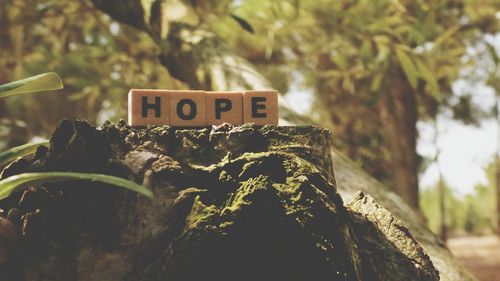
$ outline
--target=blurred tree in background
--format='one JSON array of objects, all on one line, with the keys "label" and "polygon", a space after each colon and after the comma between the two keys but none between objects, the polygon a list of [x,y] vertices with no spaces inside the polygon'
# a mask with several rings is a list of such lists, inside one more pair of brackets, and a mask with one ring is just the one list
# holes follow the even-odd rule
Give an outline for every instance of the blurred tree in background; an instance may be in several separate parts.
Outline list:
[{"label": "blurred tree in background", "polygon": [[467,48],[483,41],[485,35],[499,31],[499,22],[496,16],[500,3],[494,0],[393,1],[389,0],[325,0],[311,1],[289,0],[276,1],[262,0],[230,1],[191,0],[153,1],[125,0],[113,1],[5,0],[0,3],[0,83],[41,72],[54,71],[60,73],[66,85],[63,95],[53,95],[33,100],[12,99],[0,107],[1,134],[9,136],[9,145],[40,135],[46,135],[61,117],[82,117],[94,122],[125,117],[126,92],[132,87],[163,88],[196,88],[220,90],[273,87],[285,94],[294,88],[314,94],[314,104],[310,114],[321,124],[334,130],[336,145],[371,174],[395,189],[413,208],[418,209],[418,171],[421,160],[416,151],[417,120],[433,120],[443,107],[450,108],[458,119],[473,124],[475,119],[468,96],[453,99],[452,82],[459,77],[462,67],[473,67],[477,61],[465,55]]},{"label": "blurred tree in background", "polygon": [[[446,210],[446,228],[451,231],[458,232],[464,232],[465,228],[465,222],[468,210],[468,207],[458,198],[456,196],[450,187],[444,182],[444,194]],[[421,193],[420,201],[422,210],[427,220],[428,225],[431,230],[436,233],[441,233],[441,228],[440,213],[438,195],[439,187],[436,185],[423,190]]]},{"label": "blurred tree in background", "polygon": [[[446,183],[444,184],[445,190],[444,194],[446,210],[446,228],[451,232],[456,235],[468,233],[479,234],[490,234],[496,231],[496,219],[498,215],[496,211],[496,198],[495,193],[496,175],[496,161],[491,161],[493,162],[484,169],[489,179],[486,184],[479,184],[475,186],[474,193],[465,195],[457,195]],[[420,201],[422,209],[428,221],[429,228],[436,233],[441,232],[440,218],[440,214],[438,198],[438,186],[432,186],[422,191]]]}]

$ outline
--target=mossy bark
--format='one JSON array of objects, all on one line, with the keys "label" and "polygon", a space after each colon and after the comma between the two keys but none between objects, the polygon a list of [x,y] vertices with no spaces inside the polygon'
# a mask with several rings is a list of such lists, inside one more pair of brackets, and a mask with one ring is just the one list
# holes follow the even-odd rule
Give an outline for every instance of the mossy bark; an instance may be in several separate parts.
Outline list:
[{"label": "mossy bark", "polygon": [[2,264],[2,280],[149,280],[439,280],[439,274],[426,254],[403,224],[368,196],[360,193],[346,207],[337,191],[332,167],[331,138],[329,131],[317,127],[231,126],[185,130],[168,127],[150,127],[143,129],[132,129],[123,123],[109,124],[98,130],[83,121],[62,121],[52,137],[50,150],[41,147],[32,161],[21,160],[4,169],[2,177],[29,171],[73,171],[105,173],[130,179],[149,187],[156,194],[152,200],[115,187],[86,182],[70,182],[33,187],[0,203],[0,207],[13,210],[18,215],[9,217],[17,227],[19,235],[17,242],[9,244],[9,259]]}]

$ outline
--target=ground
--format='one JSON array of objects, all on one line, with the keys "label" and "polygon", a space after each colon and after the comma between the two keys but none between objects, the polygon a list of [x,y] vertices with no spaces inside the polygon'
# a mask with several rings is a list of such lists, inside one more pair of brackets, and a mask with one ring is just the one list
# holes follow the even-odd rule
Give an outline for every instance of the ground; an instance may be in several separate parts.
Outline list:
[{"label": "ground", "polygon": [[480,281],[500,281],[500,239],[497,237],[492,235],[490,236],[469,236],[450,239],[448,242],[448,246],[452,252]]}]

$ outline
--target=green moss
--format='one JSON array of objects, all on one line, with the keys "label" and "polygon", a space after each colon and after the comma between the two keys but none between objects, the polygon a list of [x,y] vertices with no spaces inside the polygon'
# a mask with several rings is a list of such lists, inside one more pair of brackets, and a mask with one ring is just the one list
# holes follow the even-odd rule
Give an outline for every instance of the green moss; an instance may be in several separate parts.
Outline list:
[{"label": "green moss", "polygon": [[[194,200],[192,208],[190,214],[186,218],[185,232],[191,229],[195,228],[200,227],[201,224],[206,226],[208,221],[210,221],[210,218],[218,214],[220,210],[216,206],[212,205],[205,205],[201,200],[199,195],[197,195]],[[215,227],[217,226],[212,226]]]}]

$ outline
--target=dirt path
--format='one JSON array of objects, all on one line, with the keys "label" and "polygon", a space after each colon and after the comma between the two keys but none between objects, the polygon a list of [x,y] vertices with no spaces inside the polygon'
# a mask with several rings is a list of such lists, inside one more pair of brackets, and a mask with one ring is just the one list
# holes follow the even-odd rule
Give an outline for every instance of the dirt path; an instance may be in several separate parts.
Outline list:
[{"label": "dirt path", "polygon": [[467,237],[463,237],[451,239],[448,242],[448,246],[452,252],[480,281],[500,281],[500,239],[495,236],[469,236]]}]

